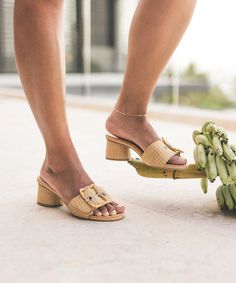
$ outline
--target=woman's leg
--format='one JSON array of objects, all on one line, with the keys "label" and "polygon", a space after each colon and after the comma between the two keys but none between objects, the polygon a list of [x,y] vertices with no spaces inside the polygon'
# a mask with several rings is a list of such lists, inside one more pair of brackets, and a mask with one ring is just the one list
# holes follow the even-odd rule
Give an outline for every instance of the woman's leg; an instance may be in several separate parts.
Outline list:
[{"label": "woman's leg", "polygon": [[[141,0],[136,10],[131,26],[129,37],[128,59],[122,89],[115,108],[123,112],[130,114],[142,114],[146,113],[149,100],[160,74],[179,42],[190,21],[196,0]],[[106,122],[106,129],[114,135],[125,138],[134,142],[144,149],[159,138],[154,130],[145,117],[126,117],[119,113],[113,111]],[[185,164],[186,160],[178,156],[173,156],[168,163],[179,164]]]},{"label": "woman's leg", "polygon": [[[63,31],[63,0],[15,0],[14,24],[15,44],[16,58],[19,74],[28,100],[45,142],[46,148],[46,156],[40,172],[41,177],[63,196],[65,201],[69,201],[79,193],[79,189],[93,182],[84,169],[80,161],[73,144],[70,136],[66,118],[64,98],[65,92],[65,69]],[[108,214],[116,211],[119,213],[125,209],[114,204],[114,206],[108,205],[95,211],[95,215]]]}]

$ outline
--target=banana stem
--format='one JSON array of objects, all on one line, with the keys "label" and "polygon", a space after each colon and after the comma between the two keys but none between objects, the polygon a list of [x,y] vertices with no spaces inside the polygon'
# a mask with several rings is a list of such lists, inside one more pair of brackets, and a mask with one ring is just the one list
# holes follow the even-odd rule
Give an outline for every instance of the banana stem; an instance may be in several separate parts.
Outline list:
[{"label": "banana stem", "polygon": [[195,164],[190,164],[188,168],[183,170],[163,169],[148,166],[140,159],[132,159],[127,162],[135,168],[138,174],[144,177],[153,178],[159,178],[180,179],[184,179],[201,178],[206,177],[206,175],[205,171],[198,170]]}]

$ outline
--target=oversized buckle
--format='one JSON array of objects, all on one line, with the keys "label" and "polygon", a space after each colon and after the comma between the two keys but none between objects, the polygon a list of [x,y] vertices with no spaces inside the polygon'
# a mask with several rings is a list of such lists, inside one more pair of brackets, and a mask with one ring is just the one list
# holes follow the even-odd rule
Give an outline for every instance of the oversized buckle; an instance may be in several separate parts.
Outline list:
[{"label": "oversized buckle", "polygon": [[108,201],[102,190],[101,192],[95,184],[91,184],[91,185],[85,187],[80,190],[80,195],[89,206],[96,209],[108,203]]}]

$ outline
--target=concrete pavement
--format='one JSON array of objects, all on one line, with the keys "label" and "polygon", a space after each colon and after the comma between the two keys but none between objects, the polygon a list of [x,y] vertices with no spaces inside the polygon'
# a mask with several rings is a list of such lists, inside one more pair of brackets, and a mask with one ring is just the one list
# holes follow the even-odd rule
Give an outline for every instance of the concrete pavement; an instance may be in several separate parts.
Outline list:
[{"label": "concrete pavement", "polygon": [[[49,282],[114,283],[173,282],[177,283],[212,282],[235,282],[236,264],[234,259],[236,224],[236,217],[225,215],[218,209],[215,198],[216,183],[212,184],[207,195],[202,194],[199,180],[175,180],[149,179],[138,176],[133,168],[125,162],[112,162],[104,159],[105,144],[104,133],[104,123],[108,113],[106,113],[68,107],[68,117],[73,138],[82,160],[96,183],[102,186],[117,200],[126,205],[126,217],[123,221],[111,223],[100,223],[80,220],[70,216],[65,207],[54,209],[36,206],[36,178],[43,158],[44,146],[26,101],[0,97],[0,173],[1,177],[0,234],[0,282],[6,283],[19,282]],[[153,124],[158,131],[175,145],[184,148],[187,158],[191,163],[193,143],[190,136],[195,126],[154,120]],[[230,133],[231,139],[236,139],[236,133]]]}]

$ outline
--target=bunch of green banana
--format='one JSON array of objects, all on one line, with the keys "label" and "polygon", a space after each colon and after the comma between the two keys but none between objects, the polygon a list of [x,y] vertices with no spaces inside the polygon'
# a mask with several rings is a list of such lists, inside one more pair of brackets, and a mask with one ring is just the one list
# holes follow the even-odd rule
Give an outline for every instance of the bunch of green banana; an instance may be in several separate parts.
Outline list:
[{"label": "bunch of green banana", "polygon": [[221,209],[228,210],[236,210],[236,184],[231,184],[227,185],[220,185],[217,189],[216,193],[216,197],[218,205]]},{"label": "bunch of green banana", "polygon": [[[229,144],[228,140],[228,136],[226,132],[223,128],[216,125],[214,121],[208,121],[202,126],[201,130],[195,130],[192,135],[193,140],[195,145],[193,152],[195,163],[198,170],[205,170],[207,177],[201,179],[201,186],[204,193],[207,193],[208,183],[208,179],[210,182],[214,182],[218,175],[222,183],[222,185],[217,190],[216,194],[218,203],[220,207],[225,208],[232,209],[236,209],[235,203],[236,199],[236,145]],[[234,202],[230,201],[233,200]]]}]

